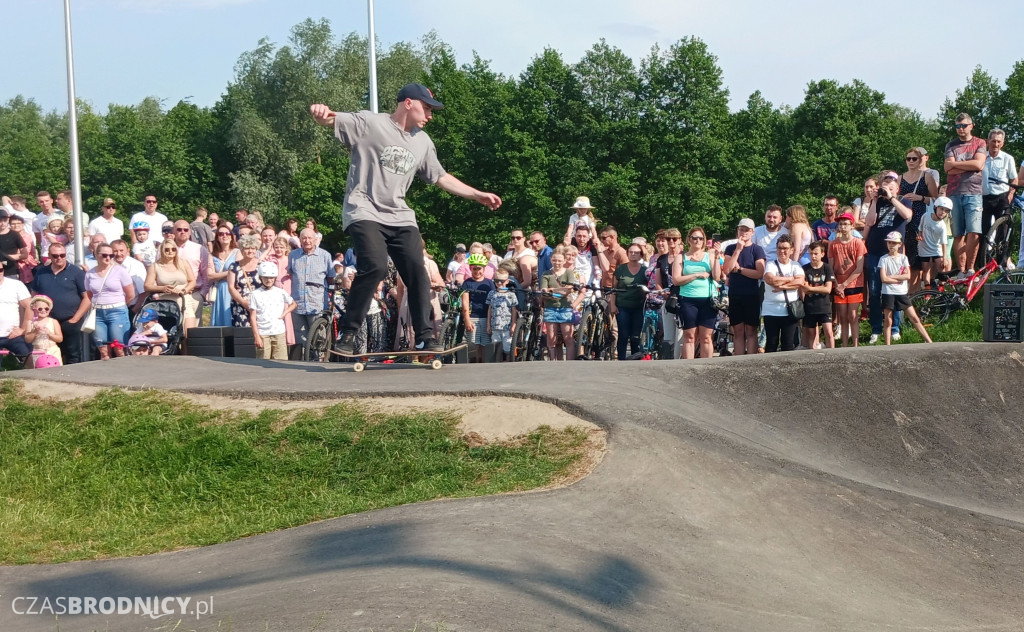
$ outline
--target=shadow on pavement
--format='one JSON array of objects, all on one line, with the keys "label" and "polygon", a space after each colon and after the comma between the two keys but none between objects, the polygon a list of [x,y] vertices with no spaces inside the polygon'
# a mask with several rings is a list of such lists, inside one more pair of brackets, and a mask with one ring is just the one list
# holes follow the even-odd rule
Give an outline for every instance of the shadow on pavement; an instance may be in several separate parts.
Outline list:
[{"label": "shadow on pavement", "polygon": [[[652,586],[648,576],[635,564],[618,555],[597,554],[588,560],[581,558],[577,569],[570,571],[559,570],[538,559],[516,560],[517,570],[469,558],[486,558],[471,547],[461,550],[462,556],[450,552],[421,550],[410,538],[421,526],[412,522],[370,527],[357,527],[306,536],[287,538],[298,547],[279,555],[249,561],[244,568],[188,580],[165,576],[160,572],[159,555],[139,559],[153,569],[127,568],[70,573],[58,578],[27,582],[21,586],[7,586],[7,592],[53,599],[58,596],[143,598],[157,596],[199,597],[213,595],[219,599],[225,593],[238,594],[239,589],[345,571],[344,580],[358,587],[365,577],[360,571],[408,569],[460,576],[487,583],[504,592],[510,589],[535,602],[536,607],[557,609],[588,628],[624,632],[628,629],[599,614],[604,609],[630,610]],[[203,561],[196,559],[194,565],[180,559],[174,566],[180,569],[204,566]],[[202,553],[197,549],[184,554]]]}]

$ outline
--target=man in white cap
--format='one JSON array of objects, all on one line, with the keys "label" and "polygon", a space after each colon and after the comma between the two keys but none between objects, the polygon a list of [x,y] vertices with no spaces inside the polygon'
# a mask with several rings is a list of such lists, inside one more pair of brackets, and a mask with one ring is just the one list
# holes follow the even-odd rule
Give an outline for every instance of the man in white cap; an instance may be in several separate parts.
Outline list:
[{"label": "man in white cap", "polygon": [[435,145],[422,128],[432,119],[432,111],[444,107],[424,85],[408,84],[399,91],[393,113],[336,113],[324,104],[312,104],[309,111],[318,124],[334,127],[335,137],[350,150],[350,169],[343,210],[343,229],[351,239],[357,261],[357,273],[351,288],[337,349],[344,353],[354,353],[355,336],[364,321],[377,287],[387,274],[387,263],[389,254],[409,290],[409,305],[416,338],[415,350],[440,351],[444,347],[433,336],[430,284],[423,261],[423,246],[414,211],[406,203],[405,196],[415,176],[448,192],[480,203],[494,211],[502,204],[497,194],[476,190],[444,170],[437,158]]}]

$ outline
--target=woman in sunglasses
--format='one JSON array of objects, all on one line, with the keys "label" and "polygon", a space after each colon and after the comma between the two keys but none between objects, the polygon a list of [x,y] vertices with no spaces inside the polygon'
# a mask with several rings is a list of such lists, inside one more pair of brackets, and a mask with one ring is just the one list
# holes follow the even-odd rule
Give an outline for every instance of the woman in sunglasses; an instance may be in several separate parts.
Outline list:
[{"label": "woman in sunglasses", "polygon": [[212,304],[211,317],[211,326],[222,327],[231,326],[231,304],[232,300],[228,287],[229,268],[237,259],[240,255],[234,234],[225,221],[221,221],[215,231],[214,246],[211,252],[210,263],[211,268],[208,272],[208,278],[212,286],[211,294],[208,298]]},{"label": "woman in sunglasses", "polygon": [[918,237],[921,221],[927,210],[927,205],[930,200],[938,197],[938,184],[927,170],[921,154],[916,147],[907,151],[905,159],[908,170],[902,174],[899,183],[899,194],[901,201],[912,209],[913,215],[906,225],[906,237],[904,243],[905,253],[910,263],[910,293],[915,292],[919,289],[922,275],[922,264],[918,255]]},{"label": "woman in sunglasses", "polygon": [[151,293],[152,299],[168,299],[176,301],[181,309],[185,320],[195,319],[195,302],[192,296],[195,285],[195,277],[190,266],[178,256],[178,247],[173,240],[166,240],[159,246],[159,256],[157,260],[148,270],[145,285],[146,291]]},{"label": "woman in sunglasses", "polygon": [[92,336],[101,360],[107,360],[112,355],[116,357],[123,357],[123,346],[126,342],[130,331],[129,311],[127,305],[133,302],[135,298],[134,284],[127,269],[115,263],[112,247],[108,244],[102,244],[96,248],[96,267],[86,273],[86,286],[89,297],[96,310],[96,325]]}]

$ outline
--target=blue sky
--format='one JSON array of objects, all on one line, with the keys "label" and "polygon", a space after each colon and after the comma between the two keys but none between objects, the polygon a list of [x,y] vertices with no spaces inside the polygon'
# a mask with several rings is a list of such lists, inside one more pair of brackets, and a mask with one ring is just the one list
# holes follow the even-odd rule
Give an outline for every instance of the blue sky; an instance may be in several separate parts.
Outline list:
[{"label": "blue sky", "polygon": [[[741,108],[751,92],[759,89],[774,104],[798,105],[808,81],[830,78],[846,82],[858,77],[893,100],[934,118],[944,99],[963,86],[975,66],[980,65],[1002,82],[1024,54],[1011,28],[998,38],[975,16],[973,25],[952,34],[944,24],[970,21],[965,3],[938,0],[926,3],[805,1],[770,3],[753,0],[702,2],[694,0],[498,0],[375,0],[377,39],[386,46],[398,41],[416,41],[432,28],[454,48],[461,63],[469,60],[474,49],[499,72],[518,75],[546,45],[558,50],[572,63],[602,37],[639,61],[655,43],[664,47],[686,35],[701,37],[718,58],[733,109]],[[366,29],[366,0],[72,0],[77,95],[103,112],[109,103],[132,104],[154,95],[170,107],[184,97],[201,106],[213,105],[231,80],[236,60],[265,36],[277,44],[286,44],[290,27],[308,17],[329,19],[337,35]],[[34,99],[46,109],[66,109],[62,0],[0,0],[0,12],[7,27],[0,76],[0,103],[20,94]]]}]

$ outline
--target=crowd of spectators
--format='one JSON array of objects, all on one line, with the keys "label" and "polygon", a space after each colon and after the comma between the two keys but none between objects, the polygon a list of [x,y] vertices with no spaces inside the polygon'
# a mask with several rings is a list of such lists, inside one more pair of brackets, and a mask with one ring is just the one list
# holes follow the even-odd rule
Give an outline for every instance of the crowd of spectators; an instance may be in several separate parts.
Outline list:
[{"label": "crowd of spectators", "polygon": [[[869,344],[899,340],[902,315],[930,342],[906,298],[945,271],[972,274],[982,235],[995,218],[1006,212],[1024,172],[1002,148],[1006,134],[995,128],[985,140],[974,137],[971,116],[960,113],[953,124],[957,136],[943,150],[943,173],[927,167],[929,152],[921,146],[908,149],[903,173],[886,169],[864,181],[863,195],[844,206],[831,194],[823,199],[821,216],[811,223],[806,207],[769,205],[759,226],[750,218],[741,219],[729,239],[707,234],[702,227],[666,227],[651,235],[622,239],[613,226],[599,223],[587,196],[576,199],[559,242],[552,248],[541,231],[512,230],[504,250],[485,243],[459,244],[447,265],[440,268],[424,247],[423,260],[430,283],[435,335],[442,321],[441,294],[447,286],[463,289],[461,310],[475,362],[507,357],[520,311],[534,300],[550,359],[577,358],[575,329],[586,306],[604,294],[616,339],[615,355],[623,359],[636,352],[646,309],[657,309],[669,355],[676,358],[711,357],[713,335],[727,318],[734,354],[859,345],[860,320],[870,321]],[[156,195],[144,195],[141,209],[123,223],[115,199],[105,198],[95,219],[84,221],[87,248],[83,261],[74,261],[75,226],[71,191],[36,193],[37,213],[29,210],[24,196],[4,196],[0,210],[0,348],[31,364],[33,349],[66,364],[121,355],[134,334],[162,341],[148,314],[133,333],[131,320],[149,300],[172,300],[179,306],[185,331],[204,322],[212,326],[252,327],[266,357],[298,359],[314,318],[324,311],[330,282],[346,289],[358,271],[353,253],[331,255],[320,246],[323,236],[311,220],[300,231],[298,219],[290,218],[279,228],[266,224],[258,211],[237,210],[233,223],[199,207],[192,222],[162,215]],[[393,265],[378,289],[357,343],[359,351],[408,350],[412,337],[407,292]],[[81,323],[95,307],[90,353],[82,354]]]}]

